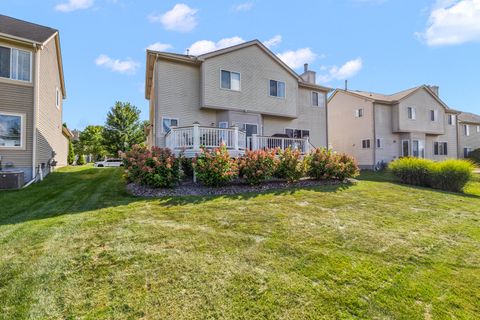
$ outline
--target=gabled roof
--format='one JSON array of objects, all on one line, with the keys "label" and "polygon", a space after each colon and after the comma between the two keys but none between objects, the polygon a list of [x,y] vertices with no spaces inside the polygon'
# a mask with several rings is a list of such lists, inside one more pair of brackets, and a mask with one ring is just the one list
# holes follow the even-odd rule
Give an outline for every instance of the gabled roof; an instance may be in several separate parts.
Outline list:
[{"label": "gabled roof", "polygon": [[0,34],[5,36],[9,36],[15,39],[21,40],[25,40],[29,41],[33,43],[42,44],[49,39],[56,33],[58,32],[57,30],[52,28],[40,25],[17,19],[3,15],[0,15]]},{"label": "gabled roof", "polygon": [[458,115],[458,120],[461,122],[469,123],[473,123],[480,124],[480,115],[475,114],[471,113],[463,112]]}]

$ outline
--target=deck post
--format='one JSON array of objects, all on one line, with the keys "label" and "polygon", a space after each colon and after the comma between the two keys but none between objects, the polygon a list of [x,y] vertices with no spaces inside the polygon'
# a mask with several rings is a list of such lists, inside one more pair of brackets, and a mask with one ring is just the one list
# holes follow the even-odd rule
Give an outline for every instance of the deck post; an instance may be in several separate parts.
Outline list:
[{"label": "deck post", "polygon": [[308,135],[305,140],[305,153],[309,153],[310,151],[310,141]]},{"label": "deck post", "polygon": [[196,152],[200,151],[200,137],[199,122],[194,122],[193,125],[193,148],[194,152]]},{"label": "deck post", "polygon": [[258,150],[259,146],[258,135],[256,134],[252,134],[251,139],[251,149],[254,150]]},{"label": "deck post", "polygon": [[232,128],[234,129],[233,134],[233,146],[235,151],[238,152],[239,148],[239,134],[239,129],[237,125],[234,125]]}]

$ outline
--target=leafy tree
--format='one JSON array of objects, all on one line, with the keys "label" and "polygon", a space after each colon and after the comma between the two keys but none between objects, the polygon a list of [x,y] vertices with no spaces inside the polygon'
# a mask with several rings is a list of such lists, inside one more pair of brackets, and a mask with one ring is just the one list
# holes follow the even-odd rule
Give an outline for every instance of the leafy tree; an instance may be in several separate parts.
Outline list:
[{"label": "leafy tree", "polygon": [[110,154],[115,155],[120,151],[125,151],[130,150],[133,145],[140,144],[144,142],[146,138],[145,135],[143,125],[139,118],[140,114],[140,110],[130,103],[116,102],[107,115],[107,118],[103,133],[104,142],[106,149]]},{"label": "leafy tree", "polygon": [[105,150],[104,137],[103,139],[104,128],[103,126],[95,125],[89,125],[81,132],[79,136],[80,142],[80,149],[83,154],[92,154],[93,158],[97,160],[107,155],[107,151]]},{"label": "leafy tree", "polygon": [[68,165],[72,165],[74,163],[75,157],[75,153],[73,144],[71,140],[69,140],[68,148],[68,152],[67,161]]},{"label": "leafy tree", "polygon": [[77,161],[77,165],[84,165],[86,164],[85,157],[83,154],[79,154],[78,157]]}]

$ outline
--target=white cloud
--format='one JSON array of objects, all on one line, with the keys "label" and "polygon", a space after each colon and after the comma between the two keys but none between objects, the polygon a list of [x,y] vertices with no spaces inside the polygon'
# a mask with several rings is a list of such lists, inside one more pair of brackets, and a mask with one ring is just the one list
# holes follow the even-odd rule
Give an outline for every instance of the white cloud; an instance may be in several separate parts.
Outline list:
[{"label": "white cloud", "polygon": [[139,68],[140,64],[137,62],[129,58],[125,59],[126,60],[113,59],[108,56],[102,53],[95,61],[96,65],[99,66],[104,67],[112,71],[120,73],[129,74],[133,74]]},{"label": "white cloud", "polygon": [[329,82],[333,80],[344,80],[350,78],[354,76],[361,70],[363,66],[363,62],[361,58],[358,58],[348,61],[340,67],[334,66],[328,68],[328,74],[318,76],[318,82]]},{"label": "white cloud", "polygon": [[254,5],[254,3],[250,1],[251,2],[247,2],[241,3],[233,7],[233,10],[237,12],[246,11],[248,11],[252,9]]},{"label": "white cloud", "polygon": [[225,38],[215,42],[208,40],[201,40],[194,43],[189,47],[189,53],[192,55],[199,55],[228,47],[239,44],[246,41],[236,35],[235,37]]},{"label": "white cloud", "polygon": [[179,3],[174,6],[171,10],[159,15],[152,14],[147,18],[152,22],[159,22],[163,25],[165,29],[174,31],[183,32],[187,32],[191,31],[196,27],[197,23],[197,19],[196,14],[199,10],[190,8],[187,4]]},{"label": "white cloud", "polygon": [[428,46],[454,45],[463,43],[480,41],[480,0],[438,0],[434,6],[429,17],[426,30],[420,33],[416,33],[417,37],[425,41]]},{"label": "white cloud", "polygon": [[87,9],[93,6],[94,4],[94,0],[69,0],[66,2],[60,3],[55,6],[55,10],[63,12],[69,12],[77,10],[82,10]]},{"label": "white cloud", "polygon": [[172,45],[168,44],[160,43],[159,41],[148,46],[147,49],[155,51],[159,51],[163,52],[164,51],[168,51],[168,50],[173,48]]},{"label": "white cloud", "polygon": [[304,63],[311,63],[317,58],[317,54],[316,54],[309,48],[303,48],[295,51],[287,51],[282,53],[278,53],[277,56],[284,62],[293,69],[296,69],[304,65]]},{"label": "white cloud", "polygon": [[281,43],[282,39],[282,36],[280,35],[276,35],[270,39],[263,42],[263,43],[266,47],[270,49],[271,48],[276,46]]}]

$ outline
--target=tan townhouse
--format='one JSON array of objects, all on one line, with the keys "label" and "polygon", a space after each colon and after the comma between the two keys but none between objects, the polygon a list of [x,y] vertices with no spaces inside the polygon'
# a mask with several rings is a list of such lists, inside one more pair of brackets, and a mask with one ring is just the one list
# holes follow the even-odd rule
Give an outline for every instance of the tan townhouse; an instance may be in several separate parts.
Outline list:
[{"label": "tan townhouse", "polygon": [[330,147],[337,151],[351,154],[356,158],[361,168],[375,168],[403,156],[412,156],[439,160],[447,158],[457,158],[457,111],[449,108],[440,98],[438,94],[438,87],[423,85],[390,95],[368,92],[336,89],[328,100],[328,132]]},{"label": "tan townhouse", "polygon": [[191,155],[197,152],[201,146],[214,147],[224,143],[232,154],[241,153],[246,149],[296,147],[306,152],[311,146],[319,147],[328,145],[326,105],[326,96],[330,89],[315,83],[316,74],[305,65],[304,74],[298,75],[258,40],[248,42],[198,56],[158,52],[147,50],[146,88],[145,94],[150,103],[150,128],[148,136],[148,145],[153,146],[168,147],[177,151],[182,150]]},{"label": "tan townhouse", "polygon": [[55,29],[0,15],[0,160],[3,174],[14,171],[24,175],[24,181],[28,181],[40,173],[44,175],[49,173],[53,165],[62,166],[67,165],[68,140],[71,134],[62,124],[62,107],[63,100],[66,96],[62,64],[59,33]]},{"label": "tan townhouse", "polygon": [[470,152],[480,148],[480,116],[472,113],[468,113],[462,112],[458,117],[458,149],[459,147],[458,153],[460,158],[467,158]]}]

